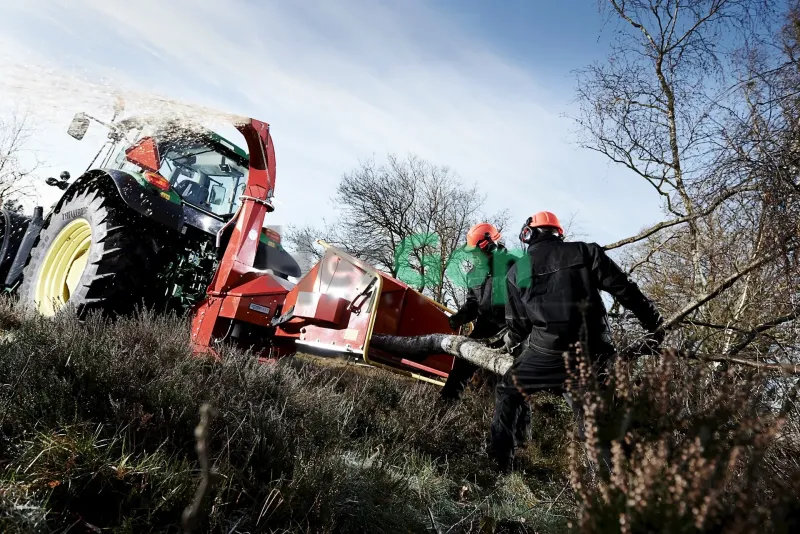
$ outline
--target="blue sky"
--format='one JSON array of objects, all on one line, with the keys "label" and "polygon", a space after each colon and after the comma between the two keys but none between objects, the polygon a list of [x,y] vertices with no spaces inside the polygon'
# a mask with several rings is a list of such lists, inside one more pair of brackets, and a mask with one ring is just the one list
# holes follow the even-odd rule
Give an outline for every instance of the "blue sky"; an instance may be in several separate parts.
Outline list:
[{"label": "blue sky", "polygon": [[[627,236],[661,219],[659,200],[648,185],[573,142],[574,124],[562,115],[574,112],[574,82],[571,71],[605,56],[605,41],[600,35],[603,23],[595,0],[569,2],[448,0],[378,2],[366,0],[318,1],[155,1],[85,0],[74,2],[50,0],[0,1],[0,114],[18,108],[30,112],[36,134],[32,148],[49,165],[41,169],[42,178],[66,170],[81,172],[102,141],[103,131],[95,129],[80,143],[66,136],[66,127],[75,111],[88,111],[107,118],[110,114],[110,87],[126,90],[130,112],[145,105],[150,94],[262,119],[271,124],[277,152],[277,208],[269,224],[314,223],[334,215],[330,201],[340,176],[368,157],[413,153],[439,164],[447,164],[467,182],[478,182],[489,195],[486,212],[509,208],[513,221],[510,236],[531,212],[547,209],[567,218],[574,213],[578,229],[590,240],[606,243]],[[38,200],[48,206],[58,192],[43,185]]]}]

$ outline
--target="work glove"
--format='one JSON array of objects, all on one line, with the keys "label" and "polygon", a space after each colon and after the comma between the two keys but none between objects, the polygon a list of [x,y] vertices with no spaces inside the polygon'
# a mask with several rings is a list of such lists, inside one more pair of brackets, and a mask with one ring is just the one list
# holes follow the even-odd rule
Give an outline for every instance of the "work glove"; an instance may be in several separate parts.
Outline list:
[{"label": "work glove", "polygon": [[463,325],[463,321],[461,317],[456,313],[448,318],[449,325],[452,330],[458,331],[461,326]]},{"label": "work glove", "polygon": [[518,355],[520,346],[520,341],[516,335],[510,330],[508,330],[503,337],[505,351],[509,354],[516,357]]}]

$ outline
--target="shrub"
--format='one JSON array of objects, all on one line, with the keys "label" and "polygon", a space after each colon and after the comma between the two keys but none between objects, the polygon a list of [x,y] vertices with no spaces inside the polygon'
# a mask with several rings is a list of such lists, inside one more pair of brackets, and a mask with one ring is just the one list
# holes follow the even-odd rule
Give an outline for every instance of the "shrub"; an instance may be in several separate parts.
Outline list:
[{"label": "shrub", "polygon": [[192,500],[201,478],[194,434],[202,403],[214,406],[207,446],[217,476],[198,529],[205,532],[565,532],[571,529],[580,532],[791,532],[797,526],[800,471],[797,407],[791,394],[774,395],[775,377],[732,368],[724,371],[678,358],[676,354],[616,365],[610,388],[600,390],[581,366],[569,384],[587,413],[588,455],[595,457],[601,440],[611,441],[613,472],[596,476],[586,469],[583,450],[568,434],[572,414],[559,398],[546,395],[533,397],[533,440],[520,455],[516,473],[498,478],[483,451],[494,400],[490,387],[482,387],[448,410],[437,410],[437,388],[377,369],[314,363],[320,360],[292,358],[267,366],[246,352],[223,348],[221,363],[190,356],[187,324],[183,318],[145,313],[111,322],[94,316],[82,323],[66,316],[51,320],[26,315],[5,299],[0,302],[0,532],[59,532],[72,528],[118,532],[179,532],[181,513]]},{"label": "shrub", "polygon": [[582,532],[797,532],[800,509],[800,468],[797,460],[800,444],[794,395],[787,395],[778,409],[765,402],[764,392],[771,379],[767,375],[730,368],[722,373],[710,366],[680,359],[675,351],[665,351],[660,358],[617,364],[608,388],[603,390],[588,374],[585,357],[574,373],[570,385],[586,411],[587,452],[598,463],[603,444],[610,444],[612,472],[601,471],[594,480],[581,462],[577,449],[571,452],[571,474],[580,507],[575,527]]},{"label": "shrub", "polygon": [[563,411],[537,412],[535,437],[511,486],[498,479],[482,450],[494,399],[488,392],[467,395],[463,402],[446,411],[436,410],[437,388],[380,370],[314,364],[293,359],[274,365],[259,364],[249,353],[223,348],[221,363],[190,357],[186,319],[145,313],[111,322],[95,316],[82,323],[67,316],[49,320],[25,314],[5,300],[0,303],[0,423],[0,530],[56,532],[74,525],[117,532],[179,532],[181,513],[192,500],[200,478],[194,436],[200,406],[207,401],[214,409],[208,443],[217,478],[199,530],[221,532],[425,532],[434,525],[441,531],[466,532],[491,523],[497,532],[563,531],[572,499],[563,489],[568,482]]}]

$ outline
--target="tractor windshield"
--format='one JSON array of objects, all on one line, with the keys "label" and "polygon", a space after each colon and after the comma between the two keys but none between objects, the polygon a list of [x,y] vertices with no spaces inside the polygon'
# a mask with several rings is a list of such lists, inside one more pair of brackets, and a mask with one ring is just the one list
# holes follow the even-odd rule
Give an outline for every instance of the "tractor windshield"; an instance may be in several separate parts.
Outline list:
[{"label": "tractor windshield", "polygon": [[222,145],[203,138],[194,138],[168,142],[160,146],[161,162],[159,173],[168,180],[176,192],[188,203],[217,215],[224,216],[234,213],[239,207],[240,199],[246,184],[249,167],[243,159]]},{"label": "tractor windshield", "polygon": [[[155,139],[160,163],[158,172],[181,197],[183,201],[205,211],[224,218],[236,212],[246,185],[249,169],[247,153],[212,131],[175,121],[154,121],[138,127],[138,139]],[[129,147],[122,146],[115,160],[118,169],[143,173],[144,168],[127,157]]]}]

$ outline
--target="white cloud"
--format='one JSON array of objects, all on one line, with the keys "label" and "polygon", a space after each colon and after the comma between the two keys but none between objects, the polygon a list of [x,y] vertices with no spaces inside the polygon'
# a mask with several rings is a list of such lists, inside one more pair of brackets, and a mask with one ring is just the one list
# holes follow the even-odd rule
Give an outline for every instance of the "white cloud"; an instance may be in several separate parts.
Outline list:
[{"label": "white cloud", "polygon": [[[284,2],[136,1],[84,0],[80,6],[43,0],[30,0],[22,6],[9,6],[6,31],[20,48],[38,53],[37,62],[51,60],[63,71],[78,65],[93,79],[103,77],[145,96],[150,90],[178,99],[267,120],[272,126],[277,152],[279,210],[274,215],[274,224],[314,222],[323,214],[331,214],[329,201],[340,175],[367,157],[412,152],[439,164],[448,164],[468,182],[478,181],[489,194],[488,211],[509,207],[517,225],[532,211],[547,209],[566,215],[578,211],[577,219],[590,238],[603,242],[623,237],[658,218],[658,200],[646,188],[599,158],[566,143],[570,123],[560,117],[571,97],[547,89],[547,81],[505,60],[487,46],[451,26],[444,15],[419,2],[396,4],[350,0],[342,2]],[[49,136],[67,139],[50,146],[72,147],[63,132],[75,108],[57,104],[69,90],[96,107],[102,105],[103,85],[91,87],[77,80],[51,88],[40,78],[39,89],[49,94],[37,108],[54,106],[62,112],[54,118]]]}]

